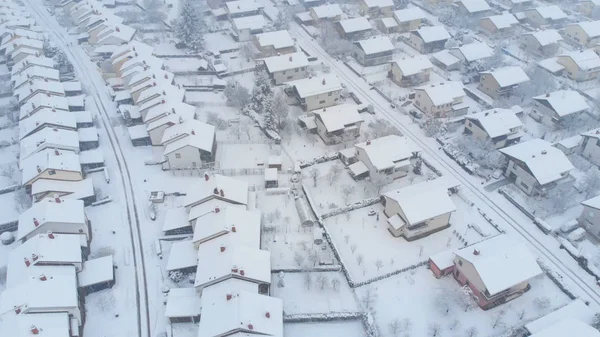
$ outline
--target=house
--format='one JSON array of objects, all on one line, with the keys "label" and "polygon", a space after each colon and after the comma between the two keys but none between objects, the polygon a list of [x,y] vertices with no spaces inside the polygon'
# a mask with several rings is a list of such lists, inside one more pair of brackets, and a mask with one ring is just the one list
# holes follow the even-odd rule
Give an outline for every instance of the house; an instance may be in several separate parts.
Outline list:
[{"label": "house", "polygon": [[[593,322],[594,311],[581,299],[577,298],[566,305],[545,315],[526,324],[524,327],[527,333],[533,335],[544,330],[556,322],[567,319],[572,320],[577,320],[588,324]],[[577,336],[583,336],[583,334],[577,334]]]},{"label": "house", "polygon": [[33,80],[20,87],[20,88],[14,91],[13,95],[17,97],[17,102],[22,105],[26,103],[29,99],[38,94],[45,94],[49,96],[58,96],[63,97],[65,96],[64,89],[61,83],[56,81],[52,81],[46,80],[38,79],[34,81]]},{"label": "house", "polygon": [[319,25],[322,21],[326,21],[333,22],[341,20],[343,12],[338,4],[329,4],[310,8],[309,11],[310,15],[314,21],[315,25]]},{"label": "house", "polygon": [[393,0],[360,0],[359,8],[362,14],[371,18],[384,17],[388,17],[392,16],[394,4]]},{"label": "house", "polygon": [[376,26],[382,33],[386,34],[390,34],[398,31],[399,27],[398,23],[394,17],[384,17],[386,18],[381,18],[375,21],[376,25]]},{"label": "house", "polygon": [[529,337],[551,337],[572,335],[575,336],[596,337],[600,337],[600,332],[596,329],[588,324],[576,319],[565,319],[561,317],[561,319],[557,321],[553,321],[550,325],[545,327],[543,330],[533,334]]},{"label": "house", "polygon": [[343,104],[326,108],[325,109],[312,111],[315,117],[315,121],[317,126],[317,132],[325,144],[334,144],[355,139],[360,136],[360,129],[361,125],[364,121],[358,112],[356,106],[348,104]]},{"label": "house", "polygon": [[521,36],[519,44],[520,48],[528,51],[537,55],[546,56],[553,56],[559,51],[560,43],[563,39],[561,35],[554,29],[546,29],[548,30],[543,30],[525,33]]},{"label": "house", "polygon": [[577,4],[577,8],[579,12],[588,17],[596,19],[600,17],[600,1],[598,0],[582,0]]},{"label": "house", "polygon": [[445,117],[451,115],[458,115],[465,114],[467,108],[463,107],[463,102],[466,95],[463,89],[462,83],[458,82],[443,82],[437,85],[427,85],[415,88],[415,94],[414,105],[422,111],[434,117]]},{"label": "house", "polygon": [[600,57],[592,50],[584,50],[582,51],[575,51],[563,54],[558,56],[557,63],[565,67],[566,75],[571,79],[580,82],[596,79],[600,71]]},{"label": "house", "polygon": [[451,54],[448,50],[444,50],[431,54],[431,61],[442,69],[448,71],[456,70],[460,69],[461,65],[461,60],[455,56]]},{"label": "house", "polygon": [[528,22],[533,26],[537,28],[548,25],[559,25],[567,19],[567,15],[556,5],[549,5],[526,10],[524,12]]},{"label": "house", "polygon": [[83,151],[88,150],[95,149],[99,147],[99,137],[98,130],[94,127],[92,128],[79,128],[77,132],[79,139],[79,148]]},{"label": "house", "polygon": [[483,42],[474,42],[472,43],[466,44],[459,47],[452,48],[449,50],[450,54],[451,54],[460,59],[463,64],[467,65],[473,62],[483,60],[490,57],[494,56],[494,50],[485,43]]},{"label": "house", "polygon": [[62,82],[63,87],[65,94],[66,97],[82,95],[83,93],[81,82],[77,81],[69,81],[65,82]]},{"label": "house", "polygon": [[278,170],[275,168],[265,168],[264,179],[265,177],[265,187],[266,189],[273,188],[277,188],[279,187],[278,178]]},{"label": "house", "polygon": [[416,144],[406,137],[394,135],[389,135],[383,137],[361,143],[355,145],[355,152],[357,160],[367,169],[368,174],[372,180],[381,180],[388,183],[405,176],[412,170],[412,164],[411,160],[422,150]]},{"label": "house", "polygon": [[49,179],[67,181],[77,181],[82,180],[82,172],[78,154],[71,151],[54,149],[46,149],[36,153],[23,160],[21,168],[22,172],[22,185],[29,189],[37,179]]},{"label": "house", "polygon": [[261,14],[262,10],[264,6],[254,0],[238,0],[232,1],[225,2],[225,7],[229,19],[251,16]]},{"label": "house", "polygon": [[596,129],[580,134],[583,138],[582,145],[581,144],[582,152],[583,156],[584,156],[593,163],[600,166],[600,129]]},{"label": "house", "polygon": [[[191,209],[214,199],[220,200],[231,204],[246,205],[248,204],[248,183],[230,177],[219,175],[212,175],[205,174],[204,179],[192,185],[188,190],[184,201],[184,205],[188,211],[192,212]],[[210,207],[207,211],[211,211],[215,208]]]},{"label": "house", "polygon": [[484,0],[459,0],[453,4],[458,8],[459,13],[466,15],[470,17],[482,17],[488,15],[491,11],[489,4]]},{"label": "house", "polygon": [[408,43],[412,47],[423,54],[433,53],[445,49],[445,43],[451,37],[443,26],[439,25],[437,26],[430,26],[422,27],[416,30],[411,31],[409,36]]},{"label": "house", "polygon": [[[0,330],[7,336],[22,337],[31,336],[32,331],[41,331],[50,336],[64,336],[69,337],[79,333],[79,328],[76,323],[72,329],[71,319],[67,312],[54,312],[52,313],[41,313],[21,315],[11,313],[4,315],[0,321]],[[72,319],[76,322],[76,319]]]},{"label": "house", "polygon": [[412,7],[399,10],[393,11],[393,16],[395,20],[397,25],[393,31],[396,32],[403,33],[419,29],[421,27],[422,23],[425,18],[425,13],[418,7]]},{"label": "house", "polygon": [[[168,168],[172,170],[177,169],[201,168],[206,163],[213,163],[215,159],[217,142],[216,141],[215,127],[211,125],[195,120],[189,120],[180,124],[174,125],[166,129],[163,135],[164,155],[167,161]],[[174,128],[177,130],[169,130]]]},{"label": "house", "polygon": [[51,69],[54,69],[54,59],[42,56],[30,56],[20,61],[15,63],[12,67],[11,72],[11,76],[19,75],[21,73],[31,67],[39,67]]},{"label": "house", "polygon": [[82,297],[88,294],[106,289],[112,288],[115,283],[115,271],[116,267],[114,264],[114,260],[112,255],[109,255],[86,261],[83,262],[83,270],[77,274],[79,291]]},{"label": "house", "polygon": [[31,55],[35,56],[39,56],[43,55],[43,41],[35,39],[31,39],[26,37],[20,37],[4,45],[0,46],[0,53],[4,52],[4,53],[12,62],[16,63]]},{"label": "house", "polygon": [[[191,105],[183,103],[177,104],[170,104],[165,106],[161,105],[153,109],[152,114],[148,113],[145,120],[146,125],[146,129],[150,137],[152,145],[160,145],[165,131],[169,127],[191,120],[195,119],[195,107]],[[171,105],[171,109],[156,115],[154,115],[158,110],[160,108],[164,109],[169,107]]]},{"label": "house", "polygon": [[261,13],[260,15],[249,16],[245,17],[239,17],[231,20],[232,25],[232,31],[233,37],[236,41],[240,42],[251,41],[253,35],[263,33],[266,22],[264,17]]},{"label": "house", "polygon": [[27,137],[20,141],[20,167],[23,167],[23,161],[32,155],[47,149],[62,150],[70,151],[75,153],[79,153],[79,137],[77,131],[59,129],[45,128]]},{"label": "house", "polygon": [[342,88],[340,81],[334,74],[326,74],[319,77],[301,79],[287,83],[291,86],[294,95],[302,107],[307,111],[311,111],[328,107],[338,104]]},{"label": "house", "polygon": [[45,199],[53,199],[57,196],[62,199],[80,200],[84,201],[84,206],[88,206],[92,203],[96,201],[96,197],[94,189],[93,181],[91,178],[87,178],[80,181],[62,181],[46,179],[39,179],[32,184],[31,190],[31,194],[35,202],[39,202]]},{"label": "house", "polygon": [[523,243],[516,241],[504,233],[460,249],[455,252],[453,275],[461,286],[467,285],[476,298],[478,304],[482,309],[487,310],[499,305],[510,301],[522,295],[530,289],[529,281],[543,273],[537,262],[536,258]]},{"label": "house", "polygon": [[[173,84],[174,74],[172,73],[161,70],[156,70],[148,68],[147,70],[137,73],[131,77],[128,83],[129,94],[134,103],[140,102],[143,94],[145,90],[151,89],[154,87],[168,87]],[[114,101],[119,101],[116,97]],[[123,92],[127,92],[127,90],[123,90]]]},{"label": "house", "polygon": [[33,115],[42,109],[47,108],[54,110],[65,111],[69,111],[69,106],[66,98],[59,96],[49,96],[40,93],[34,96],[28,100],[26,104],[23,104],[20,108],[20,120],[22,120]]},{"label": "house", "polygon": [[359,38],[364,38],[372,29],[371,23],[364,17],[357,17],[338,21],[334,24],[337,30],[343,38],[350,40],[355,40]]},{"label": "house", "polygon": [[60,77],[59,72],[57,69],[41,67],[42,66],[31,66],[25,70],[20,73],[11,76],[11,80],[13,83],[13,91],[15,91],[26,85],[30,85],[34,81],[42,80],[43,81],[60,82]]},{"label": "house", "polygon": [[50,108],[43,108],[31,117],[23,119],[19,123],[19,136],[20,140],[46,128],[74,131],[77,129],[76,112],[54,110]]},{"label": "house", "polygon": [[108,24],[105,28],[97,30],[97,35],[90,34],[88,41],[91,45],[121,45],[131,41],[137,30],[126,25],[111,23],[113,24]]},{"label": "house", "polygon": [[258,34],[253,36],[253,42],[255,47],[259,50],[261,57],[265,57],[278,55],[285,54],[294,53],[296,50],[294,42],[287,30],[278,30],[280,31],[275,31]]},{"label": "house", "polygon": [[188,220],[188,213],[185,207],[175,207],[173,208],[167,208],[165,215],[162,230],[165,235],[189,234],[193,234],[192,226]]},{"label": "house", "polygon": [[465,124],[464,133],[483,140],[489,139],[493,143],[496,148],[502,148],[519,142],[521,138],[522,123],[512,110],[508,109],[504,109],[496,108],[465,116]]},{"label": "house", "polygon": [[580,46],[586,48],[591,48],[600,43],[600,21],[585,21],[567,25],[564,31],[564,35],[570,40],[574,42]]},{"label": "house", "polygon": [[517,10],[532,6],[533,0],[499,0],[499,2],[510,7],[513,10]]},{"label": "house", "polygon": [[542,194],[554,187],[560,184],[572,183],[573,180],[569,173],[574,167],[562,151],[554,147],[549,143],[540,139],[535,139],[524,142],[499,150],[508,159],[504,175],[528,195],[537,194]]},{"label": "house", "polygon": [[433,65],[426,56],[414,56],[409,58],[404,58],[400,60],[394,60],[391,64],[389,75],[393,82],[403,87],[415,86],[429,81],[431,72],[433,71]]},{"label": "house", "polygon": [[372,66],[384,64],[390,62],[392,59],[395,51],[395,47],[387,36],[377,36],[366,40],[359,41],[354,43],[354,56],[359,64],[366,66]]},{"label": "house", "polygon": [[83,201],[68,199],[55,198],[51,199],[45,199],[33,204],[30,208],[19,215],[18,226],[17,240],[25,241],[37,235],[50,232],[58,234],[85,234],[89,241],[90,237],[89,222],[85,213]]},{"label": "house", "polygon": [[582,227],[586,229],[586,231],[597,238],[600,237],[600,196],[597,196],[590,199],[581,202],[583,209],[580,216],[579,215],[578,221]]},{"label": "house", "polygon": [[197,269],[198,259],[197,251],[192,241],[190,240],[182,240],[173,243],[169,252],[169,256],[165,270],[170,272],[175,270],[180,271],[186,273],[195,273]]},{"label": "house", "polygon": [[295,52],[293,53],[265,58],[264,61],[267,71],[276,85],[282,84],[286,82],[302,79],[307,77],[309,61],[303,52]]},{"label": "house", "polygon": [[258,294],[248,282],[229,280],[219,284],[208,287],[203,290],[201,301],[202,312],[198,332],[198,337],[209,336],[255,336],[269,336],[278,337],[283,336],[283,303],[281,299],[264,295]]},{"label": "house", "polygon": [[236,245],[244,246],[252,248],[260,248],[261,224],[261,216],[260,212],[250,211],[237,207],[225,207],[223,208],[215,208],[214,212],[210,212],[194,220],[194,235],[192,241],[195,249],[198,250],[200,246],[209,241],[224,235],[230,236],[229,240]]},{"label": "house", "polygon": [[520,84],[530,80],[526,73],[519,66],[505,66],[507,67],[498,68],[494,70],[483,72],[481,72],[480,82],[477,88],[492,98],[497,99],[503,96],[510,96],[515,88]]},{"label": "house", "polygon": [[562,122],[566,119],[586,111],[590,109],[584,97],[576,91],[572,90],[560,90],[553,92],[533,97],[534,103],[531,111],[530,116],[539,122],[551,125]]},{"label": "house", "polygon": [[171,288],[167,296],[167,301],[165,311],[165,315],[171,324],[176,323],[200,323],[201,303],[201,299],[194,288]]},{"label": "house", "polygon": [[518,21],[513,14],[509,13],[502,13],[504,14],[495,15],[487,17],[480,19],[479,24],[479,29],[484,33],[492,36],[496,36],[500,37],[505,36],[507,37],[512,35],[518,25]]}]

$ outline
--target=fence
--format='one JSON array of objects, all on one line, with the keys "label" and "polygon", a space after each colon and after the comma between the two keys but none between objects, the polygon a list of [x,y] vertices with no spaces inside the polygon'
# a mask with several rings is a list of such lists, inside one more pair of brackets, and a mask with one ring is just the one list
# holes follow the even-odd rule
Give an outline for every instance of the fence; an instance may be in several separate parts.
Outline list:
[{"label": "fence", "polygon": [[501,188],[497,191],[501,194],[512,204],[516,207],[524,214],[533,221],[535,217],[532,213],[523,206],[517,202],[514,198],[507,193],[504,189]]}]

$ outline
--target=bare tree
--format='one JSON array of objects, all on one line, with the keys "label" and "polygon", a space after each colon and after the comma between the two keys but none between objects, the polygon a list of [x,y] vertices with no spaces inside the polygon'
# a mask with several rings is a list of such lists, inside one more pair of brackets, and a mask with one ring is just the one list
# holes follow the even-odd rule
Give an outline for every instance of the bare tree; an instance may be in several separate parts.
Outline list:
[{"label": "bare tree", "polygon": [[600,189],[600,170],[596,167],[591,167],[586,174],[583,179],[581,186],[585,190],[586,194],[586,199],[593,195],[596,195]]},{"label": "bare tree", "polygon": [[354,254],[357,248],[357,245],[353,243],[352,245],[351,243],[350,249],[353,254]]},{"label": "bare tree", "polygon": [[245,57],[246,61],[247,62],[251,62],[249,61],[254,60],[254,49],[253,45],[249,42],[245,42],[247,43],[243,43],[240,49],[241,54]]},{"label": "bare tree", "polygon": [[313,183],[313,187],[317,187],[317,183],[320,176],[320,172],[318,168],[312,168],[309,170],[309,174],[312,179]]},{"label": "bare tree", "polygon": [[347,204],[351,195],[353,194],[355,190],[355,186],[353,185],[348,184],[344,184],[341,186],[341,190],[344,202],[345,203]]},{"label": "bare tree", "polygon": [[391,124],[388,120],[382,119],[376,119],[376,120],[368,123],[369,132],[367,132],[368,138],[377,139],[389,135],[396,135],[401,136],[402,134],[398,128]]},{"label": "bare tree", "polygon": [[489,169],[496,169],[500,167],[502,162],[502,157],[499,151],[497,151],[493,142],[488,139],[482,139],[468,135],[461,135],[456,137],[454,141],[455,146],[463,153],[469,156],[481,167]]},{"label": "bare tree", "polygon": [[470,328],[466,330],[466,336],[469,337],[476,337],[478,334],[478,329],[475,327],[470,327]]},{"label": "bare tree", "polygon": [[456,319],[451,322],[450,321],[449,328],[451,330],[452,330],[459,326],[460,322],[460,321]]},{"label": "bare tree", "polygon": [[312,276],[310,272],[306,271],[304,274],[304,284],[307,290],[310,290],[311,284],[312,286]]},{"label": "bare tree", "polygon": [[390,333],[394,336],[399,336],[399,335],[401,332],[401,322],[399,318],[396,318],[388,324],[389,329]]},{"label": "bare tree", "polygon": [[359,266],[362,265],[362,264],[364,260],[364,256],[361,254],[360,254],[356,257],[357,263]]},{"label": "bare tree", "polygon": [[341,38],[333,23],[331,22],[322,22],[320,25],[319,37],[319,41],[322,46],[329,54],[334,55],[350,53],[353,47],[352,42]]},{"label": "bare tree", "polygon": [[339,178],[342,168],[340,165],[336,164],[332,166],[331,166],[328,173],[327,178],[330,186],[332,186]]},{"label": "bare tree", "polygon": [[437,323],[430,323],[428,327],[429,335],[432,336],[438,336],[439,333],[440,335],[441,330],[441,326]]},{"label": "bare tree", "polygon": [[383,267],[383,261],[379,259],[375,261],[375,265],[378,271]]},{"label": "bare tree", "polygon": [[505,312],[504,310],[500,310],[496,315],[494,315],[492,322],[492,328],[503,327],[505,326],[504,318]]},{"label": "bare tree", "polygon": [[320,290],[324,290],[325,288],[329,283],[327,276],[322,273],[321,273],[317,276],[316,281],[320,288]]},{"label": "bare tree", "polygon": [[423,129],[427,137],[435,137],[439,135],[443,129],[444,126],[441,120],[434,118],[428,118],[423,125]]},{"label": "bare tree", "polygon": [[368,287],[365,291],[361,299],[363,306],[365,310],[373,311],[373,308],[375,303],[377,299],[377,294],[373,287]]},{"label": "bare tree", "polygon": [[294,260],[297,264],[300,268],[301,267],[304,261],[304,257],[297,252],[296,252],[294,256]]},{"label": "bare tree", "polygon": [[334,277],[331,281],[331,285],[333,290],[338,292],[340,284],[340,280],[338,278]]},{"label": "bare tree", "polygon": [[350,243],[349,242],[350,236],[351,235],[348,234],[344,235],[344,239],[346,244]]}]

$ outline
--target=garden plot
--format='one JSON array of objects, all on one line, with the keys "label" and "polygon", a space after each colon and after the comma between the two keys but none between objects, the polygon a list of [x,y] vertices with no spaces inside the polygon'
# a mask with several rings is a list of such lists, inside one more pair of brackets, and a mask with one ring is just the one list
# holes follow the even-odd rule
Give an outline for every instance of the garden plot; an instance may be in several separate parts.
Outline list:
[{"label": "garden plot", "polygon": [[279,274],[272,274],[271,289],[271,296],[279,298],[283,300],[283,310],[287,315],[296,314],[342,312],[356,312],[360,311],[350,288],[341,272],[303,272],[301,273],[285,273],[284,278],[284,287],[279,287],[278,284],[280,280]]},{"label": "garden plot", "polygon": [[[263,168],[267,163],[270,156],[281,154],[279,147],[275,145],[271,146],[268,144],[233,144],[221,143],[217,152],[216,161],[218,161],[221,169],[236,169],[259,168]],[[293,167],[293,162],[282,153],[281,158],[282,158],[283,170]]]},{"label": "garden plot", "polygon": [[220,59],[227,68],[227,72],[233,72],[243,70],[249,70],[254,69],[256,62],[251,58],[247,58],[243,56],[241,52],[234,52],[221,54]]},{"label": "garden plot", "polygon": [[361,321],[357,320],[355,321],[334,322],[322,323],[288,323],[284,324],[284,337],[303,337],[307,336],[316,337],[365,337],[365,332]]},{"label": "garden plot", "polygon": [[31,198],[27,194],[24,189],[21,189],[16,191],[2,194],[0,194],[0,203],[2,206],[2,212],[0,216],[0,223],[4,223],[12,221],[18,220],[19,215],[26,210],[31,207]]},{"label": "garden plot", "polygon": [[[476,306],[459,304],[458,296],[463,296],[457,283],[451,275],[437,280],[426,267],[421,267],[409,272],[400,274],[370,285],[355,289],[359,300],[374,313],[375,322],[382,337],[396,337],[401,330],[405,333],[399,335],[448,337],[483,336],[500,336],[511,328],[519,327],[568,303],[570,299],[557,288],[547,276],[543,275],[530,281],[531,289],[522,296],[512,301],[489,310],[485,311]],[[475,329],[478,334],[470,334]],[[393,330],[391,326],[399,326]]]},{"label": "garden plot", "polygon": [[237,42],[229,35],[227,30],[222,31],[214,33],[204,34],[205,46],[206,50],[212,52],[213,54],[217,54],[231,50],[235,50],[240,48],[240,43]]},{"label": "garden plot", "polygon": [[548,191],[546,196],[529,196],[512,183],[502,188],[513,198],[513,199],[527,210],[536,216],[542,218],[557,216],[578,205],[583,201],[587,199],[584,193],[577,193],[577,190],[568,184],[557,186]]},{"label": "garden plot", "polygon": [[173,58],[169,59],[169,58],[164,59],[164,64],[166,68],[165,70],[171,72],[183,72],[198,71],[198,69],[202,63],[200,58],[194,57],[190,57],[188,58]]},{"label": "garden plot", "polygon": [[[388,230],[387,218],[383,213],[383,206],[378,204],[333,217],[324,220],[324,225],[328,230],[344,264],[355,282],[363,281],[414,265],[428,260],[429,256],[446,250],[459,248],[465,245],[458,235],[468,243],[474,243],[497,234],[496,230],[473,208],[456,195],[450,196],[457,209],[450,217],[451,227],[417,240],[410,242],[401,237],[395,238]],[[367,215],[372,210],[376,211],[376,215]]]}]

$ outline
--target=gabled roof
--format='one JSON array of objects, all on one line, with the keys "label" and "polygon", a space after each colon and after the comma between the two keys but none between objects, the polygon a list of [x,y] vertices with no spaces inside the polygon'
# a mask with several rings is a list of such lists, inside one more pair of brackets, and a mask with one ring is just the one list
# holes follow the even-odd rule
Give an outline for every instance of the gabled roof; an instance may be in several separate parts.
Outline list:
[{"label": "gabled roof", "polygon": [[518,21],[513,14],[508,13],[504,13],[499,15],[495,15],[485,18],[484,18],[480,20],[488,19],[495,25],[497,29],[506,29],[518,24]]},{"label": "gabled roof", "polygon": [[537,333],[530,335],[530,337],[561,337],[566,336],[589,337],[600,337],[600,332],[591,326],[576,319],[562,319],[552,324],[545,329]]},{"label": "gabled roof", "polygon": [[562,36],[556,30],[552,29],[548,29],[546,30],[536,31],[523,34],[524,35],[530,35],[542,46],[546,46],[552,44],[557,43],[563,40]]},{"label": "gabled roof", "polygon": [[342,29],[346,33],[352,33],[364,31],[368,31],[372,29],[371,25],[367,18],[363,17],[358,17],[356,18],[352,18],[338,21],[338,22]]},{"label": "gabled roof", "polygon": [[260,240],[261,216],[260,212],[249,211],[238,207],[220,207],[218,212],[215,211],[198,218],[194,231],[193,243],[202,243],[213,238],[223,235],[231,236],[230,240],[236,245],[246,246],[252,248],[260,248]]},{"label": "gabled roof", "polygon": [[409,22],[415,20],[423,19],[426,17],[424,12],[418,7],[410,7],[412,8],[407,8],[399,10],[394,11],[394,17],[397,21],[399,23]]},{"label": "gabled roof", "polygon": [[67,193],[61,196],[62,199],[82,199],[95,195],[94,187],[92,178],[87,178],[80,181],[65,181],[46,179],[38,179],[32,184],[31,193],[33,195],[54,192]]},{"label": "gabled roof", "polygon": [[455,211],[456,207],[448,194],[448,190],[440,186],[435,182],[426,181],[388,192],[384,194],[385,197],[397,202],[401,209],[409,225],[414,225],[432,218]]},{"label": "gabled roof", "polygon": [[466,62],[471,62],[493,56],[494,50],[485,43],[483,42],[475,42],[458,47],[451,49],[455,52],[459,52],[465,58]]},{"label": "gabled roof", "polygon": [[581,51],[575,51],[559,55],[559,62],[561,57],[566,57],[572,59],[575,64],[582,70],[588,70],[595,69],[600,67],[600,57],[592,50],[585,50]]},{"label": "gabled roof", "polygon": [[364,121],[358,112],[356,105],[346,104],[342,104],[335,106],[313,111],[311,112],[319,117],[323,123],[328,133],[343,130],[346,126],[360,123]]},{"label": "gabled roof", "polygon": [[150,131],[162,126],[167,125],[174,126],[180,123],[190,120],[194,119],[195,115],[195,107],[181,102],[180,108],[174,113],[172,111],[168,111],[162,116],[151,121],[147,116],[146,121],[147,125],[145,130]]},{"label": "gabled roof", "polygon": [[30,82],[24,85],[13,93],[14,96],[18,97],[19,102],[24,101],[27,97],[36,92],[45,94],[49,95],[51,94],[57,96],[65,96],[64,89],[61,83],[56,81],[47,81],[40,79],[35,79]]},{"label": "gabled roof", "polygon": [[481,125],[485,132],[492,138],[505,135],[511,132],[511,129],[521,127],[522,123],[512,110],[508,109],[502,109],[498,108],[484,111],[478,113],[465,116],[468,120],[477,120]]},{"label": "gabled roof", "polygon": [[52,199],[45,199],[35,203],[27,210],[19,215],[18,226],[18,232],[17,239],[20,240],[39,227],[43,226],[47,223],[82,224],[86,224],[86,218],[83,201],[79,200],[61,199],[59,203]]},{"label": "gabled roof", "polygon": [[[200,122],[195,124],[190,131],[188,135],[172,142],[166,145],[164,149],[164,155],[167,155],[186,146],[190,146],[207,152],[212,153],[215,139],[215,127],[206,123]],[[178,126],[176,124],[168,129]],[[192,121],[191,119],[186,122]],[[187,123],[185,122],[181,124]]]},{"label": "gabled roof", "polygon": [[324,74],[324,75],[311,78],[307,78],[294,81],[288,82],[288,85],[295,87],[296,90],[301,98],[304,98],[324,93],[341,90],[342,87],[338,78],[335,74]]},{"label": "gabled roof", "polygon": [[359,41],[355,43],[359,48],[363,50],[366,55],[370,55],[385,52],[394,52],[395,48],[390,39],[386,36],[376,36],[369,39]]},{"label": "gabled roof", "polygon": [[201,298],[194,288],[171,288],[168,294],[165,312],[165,317],[187,317],[200,316],[201,312]]},{"label": "gabled roof", "polygon": [[34,131],[39,128],[47,126],[50,127],[59,127],[76,130],[77,126],[76,113],[69,111],[63,111],[57,110],[53,111],[49,108],[44,108],[28,118],[24,119],[19,122],[19,137],[22,139],[30,135]]},{"label": "gabled roof", "polygon": [[582,21],[584,22],[579,22],[572,25],[578,26],[587,34],[590,39],[593,38],[600,37],[600,21]]},{"label": "gabled roof", "polygon": [[496,236],[458,250],[455,254],[459,257],[471,263],[491,296],[510,288],[518,284],[529,280],[543,273],[535,258],[524,244],[511,238],[505,234],[501,234]]},{"label": "gabled roof", "polygon": [[562,151],[554,147],[549,143],[540,139],[535,139],[524,142],[498,150],[508,156],[523,162],[540,185],[544,185],[562,178],[562,173],[567,172],[573,169],[573,165]]},{"label": "gabled roof", "polygon": [[421,38],[425,43],[429,43],[433,42],[446,40],[450,38],[450,34],[447,31],[441,24],[437,26],[427,26],[411,32],[412,33],[417,35],[421,37]]},{"label": "gabled roof", "polygon": [[423,90],[431,100],[435,106],[441,106],[441,105],[453,103],[456,98],[463,97],[466,95],[463,89],[463,86],[461,82],[453,81],[443,82],[437,85],[427,85],[416,88],[415,90]]},{"label": "gabled roof", "polygon": [[39,93],[28,99],[25,104],[20,107],[20,120],[30,115],[36,109],[45,107],[50,108],[56,110],[63,110],[68,111],[69,109],[68,101],[65,97],[57,96],[49,96],[43,93]]},{"label": "gabled roof", "polygon": [[206,141],[206,148],[201,149],[211,152],[212,148],[213,141],[215,130],[214,126],[205,123],[195,119],[191,119],[177,124],[165,129],[161,142],[162,145],[169,142],[188,136],[193,133],[203,135]]},{"label": "gabled roof", "polygon": [[314,11],[314,12],[318,19],[326,19],[333,18],[337,16],[342,16],[343,12],[338,4],[331,4],[327,5],[324,5],[310,8]]},{"label": "gabled roof", "polygon": [[454,65],[460,62],[460,59],[455,56],[451,54],[449,50],[441,50],[441,51],[431,54],[431,58],[447,67],[450,66]]},{"label": "gabled roof", "polygon": [[462,3],[462,4],[469,13],[476,13],[490,10],[491,9],[488,3],[484,0],[461,0],[457,2]]},{"label": "gabled roof", "polygon": [[576,91],[572,90],[560,90],[547,94],[533,97],[533,99],[542,103],[543,103],[555,112],[560,117],[562,117],[584,111],[590,108],[583,96]]},{"label": "gabled roof", "polygon": [[[119,45],[124,42],[128,42],[132,39],[136,32],[136,30],[126,25],[120,24],[116,24],[113,26],[111,26],[105,30],[100,32],[99,35],[103,34],[108,33],[108,34],[99,39],[96,44],[115,44]],[[115,38],[119,40],[114,42],[109,43],[109,38]]]},{"label": "gabled roof", "polygon": [[232,24],[239,30],[248,29],[253,30],[259,30],[266,26],[267,22],[262,14],[258,14],[260,15],[249,16],[236,18],[232,19]]},{"label": "gabled roof", "polygon": [[30,156],[47,148],[54,149],[61,149],[73,151],[79,151],[79,137],[77,131],[54,128],[45,128],[21,140],[20,145],[20,161],[22,164],[24,160]]},{"label": "gabled roof", "polygon": [[554,20],[558,20],[567,18],[567,16],[558,6],[554,5],[550,5],[548,6],[544,6],[531,9],[531,11],[535,11],[538,12],[541,17],[545,19]]},{"label": "gabled roof", "polygon": [[166,271],[178,270],[195,267],[198,263],[198,255],[192,240],[184,240],[180,241],[172,242],[166,267]]},{"label": "gabled roof", "polygon": [[394,166],[396,162],[408,159],[412,157],[414,152],[420,152],[421,150],[413,141],[403,136],[390,135],[354,145],[356,148],[363,149],[372,165],[378,170],[383,170]]},{"label": "gabled roof", "polygon": [[81,173],[81,168],[78,155],[72,151],[48,149],[46,149],[30,156],[22,161],[22,184],[25,184],[29,182],[47,169],[61,170]]},{"label": "gabled roof", "polygon": [[305,54],[301,52],[292,53],[269,57],[265,58],[264,61],[268,71],[271,73],[304,67],[308,67],[309,62]]},{"label": "gabled roof", "polygon": [[5,336],[18,337],[32,337],[32,327],[34,327],[40,331],[39,337],[68,337],[71,333],[71,328],[69,314],[66,312],[61,312],[59,313],[35,313],[21,314],[4,318],[0,320],[0,330]]},{"label": "gabled roof", "polygon": [[369,8],[378,7],[390,7],[394,6],[393,0],[363,0],[365,3]]},{"label": "gabled roof", "polygon": [[599,209],[600,211],[600,195],[597,196],[592,198],[581,202],[582,205],[590,207],[595,209]]},{"label": "gabled roof", "polygon": [[294,42],[287,30],[278,30],[280,31],[275,31],[263,33],[255,35],[255,37],[261,47],[273,46],[275,49],[279,49],[286,48],[294,46]]},{"label": "gabled roof", "polygon": [[54,68],[54,61],[52,58],[48,58],[43,56],[28,56],[15,64],[11,70],[11,73],[13,76],[19,73],[25,69],[30,66],[39,66],[47,68]]},{"label": "gabled roof", "polygon": [[423,56],[414,56],[393,61],[398,67],[404,76],[409,76],[417,74],[429,69],[433,69],[433,66],[431,62],[427,57]]},{"label": "gabled roof", "polygon": [[582,299],[578,298],[568,304],[525,325],[525,328],[529,333],[534,334],[547,328],[557,321],[568,319],[575,319],[580,320],[585,323],[593,323],[594,310],[590,307],[588,307]]},{"label": "gabled roof", "polygon": [[481,72],[481,74],[488,74],[492,76],[497,82],[500,88],[504,88],[526,82],[530,80],[526,73],[518,66],[508,66],[489,71]]},{"label": "gabled roof", "polygon": [[234,14],[250,12],[256,11],[260,8],[265,7],[254,0],[238,0],[236,1],[231,1],[224,3],[229,13]]},{"label": "gabled roof", "polygon": [[[230,201],[234,203],[246,205],[248,204],[248,183],[240,180],[221,175],[216,174],[214,175],[205,175],[205,179],[197,182],[190,187],[184,200],[184,205],[185,207],[202,203],[202,201],[214,198]],[[221,189],[223,192],[223,196],[221,196]],[[208,176],[208,180],[206,180],[206,176]]]},{"label": "gabled roof", "polygon": [[14,88],[18,88],[23,85],[24,85],[33,78],[44,79],[55,81],[59,81],[60,77],[58,69],[36,66],[38,65],[29,67],[20,73],[12,76],[10,80],[14,82]]}]

